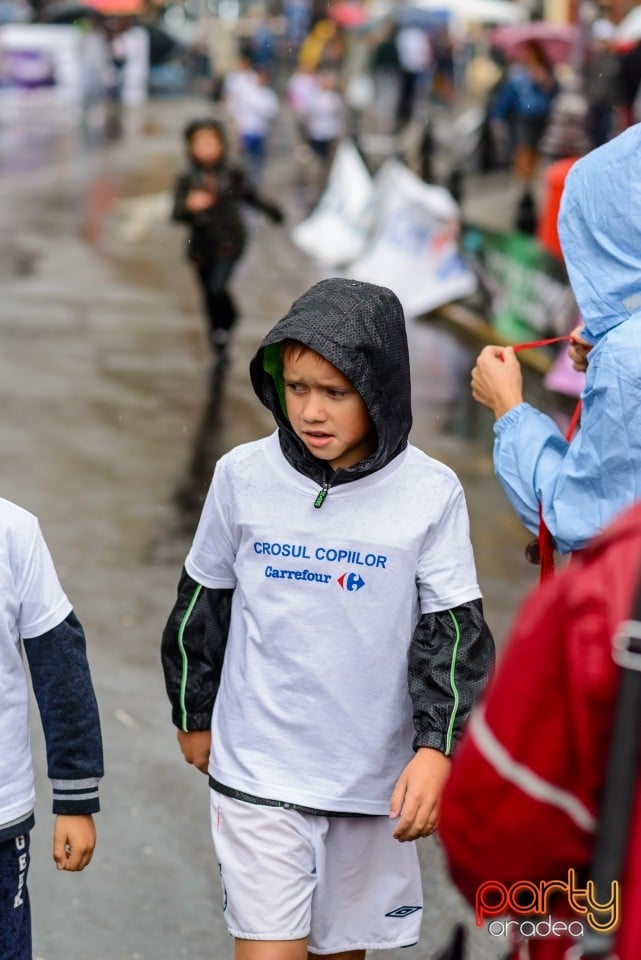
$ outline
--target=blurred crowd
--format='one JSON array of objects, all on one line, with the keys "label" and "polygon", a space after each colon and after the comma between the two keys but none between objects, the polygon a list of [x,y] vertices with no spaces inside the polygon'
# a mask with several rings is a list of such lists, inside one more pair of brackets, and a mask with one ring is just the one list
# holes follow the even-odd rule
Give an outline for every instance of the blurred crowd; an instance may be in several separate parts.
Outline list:
[{"label": "blurred crowd", "polygon": [[[446,183],[458,200],[466,171],[506,170],[521,191],[513,225],[526,233],[533,230],[537,186],[543,166],[559,159],[577,157],[604,143],[641,117],[641,31],[624,34],[596,4],[591,24],[563,25],[534,21],[506,27],[484,22],[454,22],[437,13],[405,5],[374,17],[367,6],[348,0],[317,8],[311,0],[288,0],[276,13],[263,3],[231,8],[194,3],[155,8],[136,7],[137,0],[126,0],[128,13],[97,13],[91,0],[50,0],[34,7],[22,0],[0,0],[0,24],[29,23],[71,25],[84,34],[83,97],[86,112],[105,99],[113,104],[122,101],[128,62],[138,56],[127,38],[143,31],[148,62],[147,96],[195,94],[201,97],[232,126],[232,143],[244,160],[253,183],[259,185],[268,157],[271,132],[282,107],[288,112],[294,130],[296,169],[310,174],[317,194],[325,179],[336,144],[345,134],[357,139],[374,167],[384,154],[401,156],[428,182],[444,177],[435,160],[438,151],[447,155]],[[26,84],[34,75],[34,64],[10,54],[0,43],[0,88]]]}]

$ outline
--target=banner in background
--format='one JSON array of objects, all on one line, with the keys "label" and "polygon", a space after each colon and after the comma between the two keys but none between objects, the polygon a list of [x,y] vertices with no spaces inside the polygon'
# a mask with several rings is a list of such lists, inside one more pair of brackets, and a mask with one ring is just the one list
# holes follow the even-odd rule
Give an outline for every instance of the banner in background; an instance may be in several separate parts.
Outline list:
[{"label": "banner in background", "polygon": [[367,168],[355,145],[350,140],[344,140],[337,147],[326,188],[310,217],[295,226],[291,233],[292,240],[303,251],[328,266],[339,267],[359,256],[367,242],[373,225],[374,205],[374,184]]},{"label": "banner in background", "polygon": [[81,94],[80,55],[82,36],[80,31],[69,25],[21,24],[4,25],[0,27],[0,84],[4,89],[33,90],[51,88],[62,101],[79,101]]},{"label": "banner in background", "polygon": [[[50,90],[53,98],[65,103],[80,104],[87,98],[87,76],[106,65],[106,49],[103,63],[95,63],[93,36],[71,25],[23,23],[0,26],[0,95],[10,94],[15,91],[31,91]],[[135,26],[123,34],[126,52],[122,96],[125,103],[138,104],[146,100],[149,63],[149,34],[143,27]]]},{"label": "banner in background", "polygon": [[518,233],[496,232],[469,226],[464,229],[462,247],[468,257],[474,264],[483,287],[490,299],[490,322],[505,337],[514,342],[549,336],[564,335],[575,325],[577,308],[564,266],[558,259],[547,253],[533,237]]},{"label": "banner in background", "polygon": [[375,225],[371,243],[360,258],[351,263],[343,272],[348,277],[389,287],[398,295],[407,317],[420,315],[448,302],[470,295],[477,287],[476,276],[461,258],[458,246],[459,224],[459,208],[448,191],[443,187],[427,185],[408,168],[398,161],[390,159],[383,164],[375,178]]}]

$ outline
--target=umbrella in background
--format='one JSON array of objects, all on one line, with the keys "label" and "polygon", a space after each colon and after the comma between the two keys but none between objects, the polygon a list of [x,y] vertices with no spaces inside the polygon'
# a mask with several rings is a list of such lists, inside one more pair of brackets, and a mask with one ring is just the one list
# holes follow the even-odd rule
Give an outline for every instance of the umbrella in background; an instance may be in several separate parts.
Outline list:
[{"label": "umbrella in background", "polygon": [[87,0],[88,5],[92,7],[99,13],[106,17],[119,16],[131,16],[139,14],[143,12],[145,5],[144,0]]},{"label": "umbrella in background", "polygon": [[424,29],[432,30],[447,26],[450,20],[450,14],[447,10],[423,8],[412,5],[408,6],[400,6],[396,7],[391,15],[392,20],[400,26],[417,26]]},{"label": "umbrella in background", "polygon": [[144,8],[144,0],[55,0],[47,4],[43,12],[43,19],[48,23],[69,24],[82,19],[111,17],[116,16],[132,16],[141,13]]},{"label": "umbrella in background", "polygon": [[346,28],[361,26],[369,19],[369,12],[359,3],[346,0],[343,2],[336,3],[329,6],[327,11],[328,17],[340,26]]},{"label": "umbrella in background", "polygon": [[491,44],[499,50],[509,59],[518,59],[525,45],[532,41],[536,41],[544,50],[550,61],[554,63],[560,63],[569,61],[580,40],[579,28],[573,24],[562,24],[543,21],[536,21],[518,25],[499,27],[492,31],[490,38]]},{"label": "umbrella in background", "polygon": [[438,10],[447,13],[454,21],[473,22],[490,25],[505,24],[517,24],[527,19],[526,9],[511,0],[413,0],[412,6],[425,10]]},{"label": "umbrella in background", "polygon": [[72,24],[79,20],[100,18],[101,16],[95,8],[80,0],[54,0],[54,2],[47,4],[43,12],[43,21],[54,24]]}]

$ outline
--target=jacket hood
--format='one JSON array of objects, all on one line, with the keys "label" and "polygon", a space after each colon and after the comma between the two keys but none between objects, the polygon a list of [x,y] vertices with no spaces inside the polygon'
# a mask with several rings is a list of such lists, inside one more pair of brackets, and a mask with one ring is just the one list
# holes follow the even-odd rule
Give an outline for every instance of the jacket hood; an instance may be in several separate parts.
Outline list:
[{"label": "jacket hood", "polygon": [[[228,144],[226,131],[224,125],[219,121],[212,117],[202,117],[191,120],[186,126],[183,131],[183,137],[187,152],[189,162],[195,169],[214,169],[219,167],[225,165],[228,151]],[[223,149],[220,157],[215,164],[203,164],[192,155],[191,145],[194,135],[201,130],[209,130],[215,133],[218,137]]]},{"label": "jacket hood", "polygon": [[558,233],[570,280],[588,335],[595,343],[607,332],[641,310],[641,124],[636,124],[612,140],[580,159],[570,170],[565,181],[558,222]]},{"label": "jacket hood", "polygon": [[295,301],[286,316],[275,325],[265,338],[250,365],[250,375],[255,392],[263,404],[272,411],[278,425],[283,452],[299,471],[321,482],[328,476],[328,465],[312,456],[293,432],[285,411],[280,348],[283,341],[289,339],[297,340],[321,355],[349,379],[365,402],[376,431],[377,447],[372,455],[349,469],[336,471],[332,478],[333,482],[343,482],[372,473],[385,465],[406,447],[412,422],[409,357],[404,316],[400,302],[392,291],[384,287],[349,279],[331,278],[317,283]]}]

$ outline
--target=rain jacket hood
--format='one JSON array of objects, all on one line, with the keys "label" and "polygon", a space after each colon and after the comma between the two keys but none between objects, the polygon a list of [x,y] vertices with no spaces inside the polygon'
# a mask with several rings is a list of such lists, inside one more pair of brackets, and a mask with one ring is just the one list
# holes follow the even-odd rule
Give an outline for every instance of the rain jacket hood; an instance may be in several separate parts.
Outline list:
[{"label": "rain jacket hood", "polygon": [[570,279],[592,348],[589,354],[579,430],[569,445],[552,419],[523,402],[510,410],[495,423],[494,467],[515,510],[530,530],[538,530],[539,504],[546,524],[562,554],[580,549],[622,510],[641,497],[641,123],[579,160],[568,173],[559,216],[559,235]]},{"label": "rain jacket hood", "polygon": [[[262,403],[273,413],[279,428],[281,447],[285,456],[298,470],[313,479],[323,483],[330,475],[333,483],[343,483],[369,474],[383,467],[406,447],[412,422],[409,357],[404,316],[400,302],[392,291],[384,287],[348,279],[332,278],[318,283],[295,301],[286,316],[277,323],[265,338],[250,365],[251,380],[255,391]],[[289,422],[285,409],[280,352],[282,342],[288,339],[299,341],[322,356],[348,378],[365,402],[376,431],[377,447],[371,456],[348,469],[340,469],[333,473],[330,466],[312,456],[295,434]]]},{"label": "rain jacket hood", "polygon": [[636,124],[617,137],[585,156],[572,167],[565,182],[558,223],[558,232],[570,280],[589,339],[596,343],[606,333],[636,313],[641,312],[641,124]]}]

